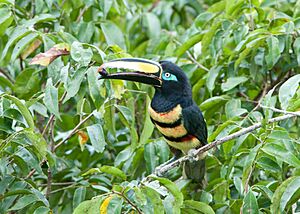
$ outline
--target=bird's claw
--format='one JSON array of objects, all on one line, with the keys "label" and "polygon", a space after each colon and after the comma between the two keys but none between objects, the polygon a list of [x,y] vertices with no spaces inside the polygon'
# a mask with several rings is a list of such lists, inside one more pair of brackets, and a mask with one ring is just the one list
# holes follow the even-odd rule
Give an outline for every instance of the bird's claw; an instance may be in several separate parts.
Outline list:
[{"label": "bird's claw", "polygon": [[198,161],[199,159],[199,157],[194,155],[194,152],[197,150],[195,149],[190,149],[188,152],[187,157],[188,155],[188,160],[191,162]]}]

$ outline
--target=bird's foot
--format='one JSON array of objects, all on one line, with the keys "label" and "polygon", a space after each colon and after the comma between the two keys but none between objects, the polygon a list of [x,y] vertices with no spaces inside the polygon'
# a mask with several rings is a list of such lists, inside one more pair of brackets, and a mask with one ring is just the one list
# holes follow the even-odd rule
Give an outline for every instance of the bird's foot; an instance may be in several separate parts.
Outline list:
[{"label": "bird's foot", "polygon": [[188,155],[188,160],[191,162],[198,161],[199,159],[198,155],[195,156],[194,154],[196,150],[197,149],[190,149],[188,152],[187,157]]},{"label": "bird's foot", "polygon": [[161,166],[157,166],[154,171],[154,174],[159,177],[162,177],[163,175],[162,170],[163,166],[159,165]]}]

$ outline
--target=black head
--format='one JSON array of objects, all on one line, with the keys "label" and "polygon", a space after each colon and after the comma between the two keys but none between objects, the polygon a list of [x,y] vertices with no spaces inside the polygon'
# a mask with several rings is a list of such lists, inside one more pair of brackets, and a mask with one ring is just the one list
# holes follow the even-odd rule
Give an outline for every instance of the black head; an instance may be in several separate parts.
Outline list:
[{"label": "black head", "polygon": [[190,97],[192,96],[190,83],[186,75],[182,69],[180,67],[173,63],[169,61],[160,61],[160,64],[162,68],[162,76],[161,74],[162,83],[160,88],[157,88],[157,90],[161,91],[162,94],[169,96],[173,96],[175,99],[181,97]]}]

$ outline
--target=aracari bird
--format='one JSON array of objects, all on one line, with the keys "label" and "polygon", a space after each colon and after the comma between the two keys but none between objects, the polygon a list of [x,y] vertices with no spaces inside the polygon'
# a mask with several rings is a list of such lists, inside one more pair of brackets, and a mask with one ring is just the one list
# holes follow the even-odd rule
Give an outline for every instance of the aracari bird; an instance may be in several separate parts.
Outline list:
[{"label": "aracari bird", "polygon": [[[165,139],[174,155],[174,156],[168,163],[178,158],[183,154],[188,154],[189,150],[199,148],[207,143],[207,130],[206,123],[200,110],[193,100],[191,86],[187,77],[183,70],[178,66],[171,62],[167,61],[160,61],[159,63],[149,60],[138,58],[125,58],[121,59],[113,60],[103,64],[98,70],[101,75],[100,79],[118,79],[139,82],[149,84],[155,86],[155,93],[148,110],[152,121]],[[187,161],[184,165],[184,172],[185,176],[195,182],[202,182],[205,174],[205,155],[202,154],[197,160],[191,161]],[[123,69],[126,71],[108,74],[106,68],[114,68]]]}]

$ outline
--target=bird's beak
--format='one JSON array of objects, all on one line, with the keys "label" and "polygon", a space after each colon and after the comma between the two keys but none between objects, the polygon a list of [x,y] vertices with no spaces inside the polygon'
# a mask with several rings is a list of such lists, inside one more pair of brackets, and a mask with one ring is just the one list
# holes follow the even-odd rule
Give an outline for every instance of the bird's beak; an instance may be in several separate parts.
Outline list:
[{"label": "bird's beak", "polygon": [[[160,87],[162,83],[161,76],[162,72],[162,68],[159,63],[150,60],[139,58],[121,58],[123,59],[118,59],[107,62],[101,65],[98,70],[101,76],[99,79],[118,79],[139,82],[152,85],[158,87]],[[115,73],[110,74],[105,70],[108,68],[112,68],[123,69],[127,71]]]}]

